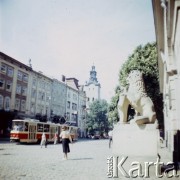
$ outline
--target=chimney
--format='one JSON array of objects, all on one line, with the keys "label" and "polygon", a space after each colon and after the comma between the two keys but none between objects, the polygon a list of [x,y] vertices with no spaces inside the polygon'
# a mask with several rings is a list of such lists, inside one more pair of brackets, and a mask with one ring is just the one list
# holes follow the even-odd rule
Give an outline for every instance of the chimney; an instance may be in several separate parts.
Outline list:
[{"label": "chimney", "polygon": [[65,82],[66,78],[63,74],[62,77],[62,82]]}]

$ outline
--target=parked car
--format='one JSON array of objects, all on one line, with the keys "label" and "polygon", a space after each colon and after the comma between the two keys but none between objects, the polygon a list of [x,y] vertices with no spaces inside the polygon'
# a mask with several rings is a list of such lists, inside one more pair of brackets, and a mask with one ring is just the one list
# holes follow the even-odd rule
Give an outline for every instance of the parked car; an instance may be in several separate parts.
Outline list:
[{"label": "parked car", "polygon": [[92,136],[92,139],[100,139],[102,137],[98,134],[94,134],[96,135]]}]

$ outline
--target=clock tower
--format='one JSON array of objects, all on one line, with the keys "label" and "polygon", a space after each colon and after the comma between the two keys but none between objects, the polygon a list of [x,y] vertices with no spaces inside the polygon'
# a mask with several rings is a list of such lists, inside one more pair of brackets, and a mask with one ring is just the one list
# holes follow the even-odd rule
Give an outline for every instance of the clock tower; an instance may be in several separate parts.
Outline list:
[{"label": "clock tower", "polygon": [[90,73],[90,77],[88,83],[87,81],[84,87],[84,91],[86,92],[86,98],[87,96],[86,102],[86,106],[87,110],[89,108],[89,104],[96,100],[100,100],[100,92],[101,86],[97,79],[97,73],[95,69],[95,66],[93,65],[91,70]]}]

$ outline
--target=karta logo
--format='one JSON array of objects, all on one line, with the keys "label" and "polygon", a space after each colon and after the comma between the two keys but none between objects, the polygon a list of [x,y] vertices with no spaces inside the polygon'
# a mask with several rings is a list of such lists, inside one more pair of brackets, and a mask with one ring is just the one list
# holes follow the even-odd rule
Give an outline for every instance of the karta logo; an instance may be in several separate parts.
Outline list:
[{"label": "karta logo", "polygon": [[[128,170],[123,167],[124,164],[125,166],[125,161],[127,160],[128,156],[122,157],[119,162],[119,158],[117,155],[116,157],[112,156],[108,158],[107,159],[108,169],[107,176],[110,178],[117,178],[119,177],[119,173],[125,177],[128,178],[134,178],[139,177],[150,178],[149,174],[150,166],[153,166],[154,168],[155,173],[154,175],[159,178],[161,178],[164,176],[168,178],[177,177],[179,177],[179,174],[177,174],[177,171],[175,167],[175,163],[171,162],[166,163],[160,162],[160,160],[158,157],[156,162],[144,162],[144,164],[141,164],[141,163],[137,161],[133,161],[131,164],[131,166]],[[165,165],[167,167],[162,174],[161,170],[161,167]],[[144,173],[143,175],[142,173],[142,169]],[[143,168],[144,166],[144,170]]]}]

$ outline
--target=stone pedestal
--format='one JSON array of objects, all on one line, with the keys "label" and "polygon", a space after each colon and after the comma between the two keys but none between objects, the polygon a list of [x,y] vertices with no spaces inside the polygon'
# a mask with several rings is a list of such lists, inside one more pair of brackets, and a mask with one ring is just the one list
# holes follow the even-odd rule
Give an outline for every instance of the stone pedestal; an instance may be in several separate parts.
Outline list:
[{"label": "stone pedestal", "polygon": [[114,156],[125,156],[150,157],[157,157],[158,149],[158,131],[156,128],[157,124],[143,124],[139,125],[135,123],[131,124],[116,124],[113,130],[113,140],[112,151]]}]

